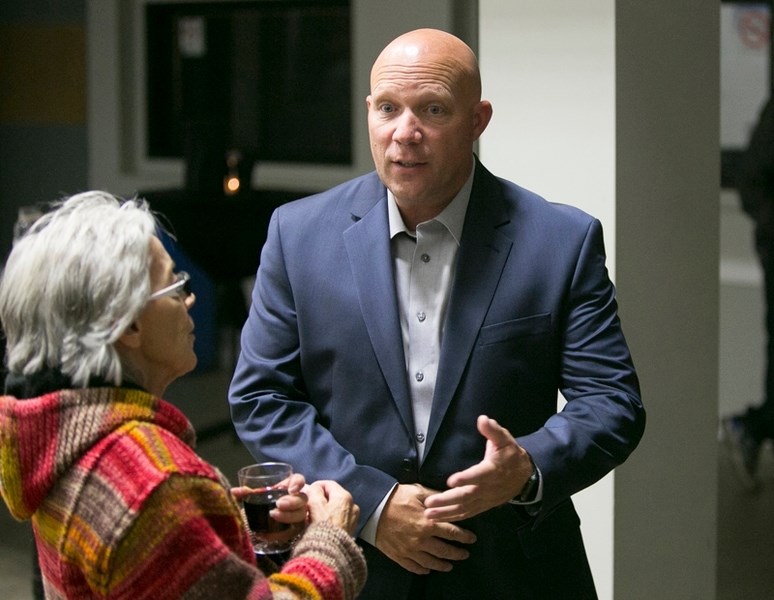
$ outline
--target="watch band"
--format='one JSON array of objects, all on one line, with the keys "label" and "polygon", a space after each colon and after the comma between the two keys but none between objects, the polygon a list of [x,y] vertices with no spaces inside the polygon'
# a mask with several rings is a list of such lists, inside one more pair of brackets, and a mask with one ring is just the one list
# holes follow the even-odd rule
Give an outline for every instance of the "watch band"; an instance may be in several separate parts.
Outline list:
[{"label": "watch band", "polygon": [[509,503],[516,504],[527,504],[533,502],[538,490],[539,477],[537,468],[533,465],[532,473],[524,485],[518,496],[511,500],[509,500]]}]

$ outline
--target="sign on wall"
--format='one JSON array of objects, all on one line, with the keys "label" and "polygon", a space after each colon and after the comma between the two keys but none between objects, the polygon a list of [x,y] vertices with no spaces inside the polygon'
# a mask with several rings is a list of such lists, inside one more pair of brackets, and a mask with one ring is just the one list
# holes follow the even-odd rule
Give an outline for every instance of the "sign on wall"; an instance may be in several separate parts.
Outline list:
[{"label": "sign on wall", "polygon": [[722,2],[720,18],[720,72],[720,127],[722,166],[722,187],[734,187],[734,177],[737,161],[746,147],[760,112],[771,91],[771,3],[757,2]]}]

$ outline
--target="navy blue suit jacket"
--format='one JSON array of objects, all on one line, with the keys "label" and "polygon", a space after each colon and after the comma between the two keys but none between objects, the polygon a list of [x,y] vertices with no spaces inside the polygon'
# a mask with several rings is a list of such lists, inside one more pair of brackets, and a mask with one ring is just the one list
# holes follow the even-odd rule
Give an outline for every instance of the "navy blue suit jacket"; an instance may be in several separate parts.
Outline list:
[{"label": "navy blue suit jacket", "polygon": [[[614,288],[607,275],[601,223],[578,209],[549,202],[520,187],[492,175],[477,161],[449,303],[424,460],[418,463],[390,249],[386,189],[373,172],[325,192],[278,208],[272,218],[243,335],[241,354],[230,389],[231,414],[240,437],[256,458],[288,461],[309,480],[335,479],[350,491],[362,511],[358,530],[395,483],[418,483],[442,491],[449,475],[483,460],[485,440],[475,428],[478,415],[487,414],[509,430],[532,456],[543,476],[543,504],[538,516],[529,518],[521,508],[506,504],[460,524],[478,534],[469,559],[458,563],[450,574],[434,573],[420,582],[365,542],[370,577],[363,597],[410,597],[409,586],[424,585],[428,597],[459,598],[477,597],[582,598],[595,596],[570,496],[595,482],[627,458],[639,441],[645,424],[638,382],[619,322]],[[568,401],[557,414],[557,391]]]}]

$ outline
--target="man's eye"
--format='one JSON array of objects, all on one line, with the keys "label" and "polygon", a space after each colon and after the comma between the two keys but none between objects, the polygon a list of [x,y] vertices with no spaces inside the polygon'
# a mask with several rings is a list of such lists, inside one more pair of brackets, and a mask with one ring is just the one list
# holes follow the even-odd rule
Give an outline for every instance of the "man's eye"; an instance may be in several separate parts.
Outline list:
[{"label": "man's eye", "polygon": [[427,108],[430,115],[439,115],[443,113],[443,108],[440,106],[436,105],[432,105]]},{"label": "man's eye", "polygon": [[379,108],[380,112],[385,113],[389,113],[387,114],[394,112],[395,109],[393,105],[389,104],[381,104]]}]

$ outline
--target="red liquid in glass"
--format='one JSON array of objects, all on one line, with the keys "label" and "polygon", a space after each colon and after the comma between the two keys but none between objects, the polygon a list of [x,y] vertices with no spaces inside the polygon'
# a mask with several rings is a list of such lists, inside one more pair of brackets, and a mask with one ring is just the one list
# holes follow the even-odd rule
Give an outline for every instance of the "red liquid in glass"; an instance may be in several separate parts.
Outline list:
[{"label": "red liquid in glass", "polygon": [[269,511],[276,507],[276,499],[287,494],[287,490],[283,489],[269,489],[261,492],[253,494],[244,499],[244,508],[250,529],[257,535],[284,531],[290,528],[290,524],[277,522],[269,516]]}]

